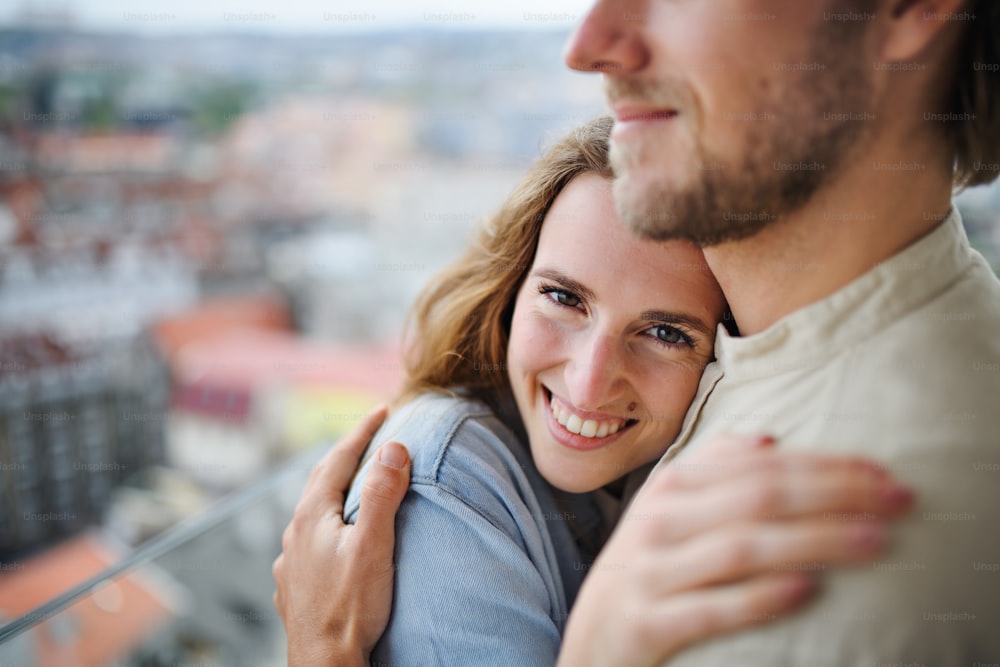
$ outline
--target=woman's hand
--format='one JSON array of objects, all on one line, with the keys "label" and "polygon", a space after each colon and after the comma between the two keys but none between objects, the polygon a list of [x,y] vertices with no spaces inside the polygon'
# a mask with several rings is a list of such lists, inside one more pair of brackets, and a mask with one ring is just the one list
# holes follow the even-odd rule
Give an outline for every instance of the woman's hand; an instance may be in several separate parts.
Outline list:
[{"label": "woman's hand", "polygon": [[872,462],[857,458],[838,458],[784,451],[770,447],[772,439],[725,436],[651,474],[590,570],[568,620],[558,664],[567,666],[606,665],[630,666],[659,665],[688,644],[773,619],[791,611],[810,596],[817,573],[829,565],[849,565],[873,560],[885,543],[886,519],[902,515],[912,503],[912,493]]},{"label": "woman's hand", "polygon": [[406,448],[395,442],[381,446],[363,487],[357,523],[349,526],[343,520],[344,499],[367,444],[386,417],[386,408],[377,409],[349,434],[342,438],[315,466],[282,540],[283,551],[271,567],[277,588],[273,601],[288,634],[288,667],[334,665],[368,665],[370,652],[384,631],[390,614],[394,576],[394,517],[410,482],[410,461]]}]

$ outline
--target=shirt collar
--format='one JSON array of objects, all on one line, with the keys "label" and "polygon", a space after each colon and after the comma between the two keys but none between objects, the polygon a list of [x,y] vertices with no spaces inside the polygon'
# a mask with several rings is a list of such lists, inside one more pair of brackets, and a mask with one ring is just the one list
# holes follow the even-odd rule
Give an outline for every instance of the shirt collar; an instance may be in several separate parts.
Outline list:
[{"label": "shirt collar", "polygon": [[536,478],[536,484],[549,489],[556,504],[560,508],[559,516],[568,516],[575,540],[581,551],[581,558],[592,560],[608,536],[617,518],[620,503],[603,491],[576,494],[563,491],[554,487],[545,480],[535,466],[531,455],[528,437],[512,394],[500,392],[494,403],[495,414],[517,437],[517,442],[510,445],[523,468]]},{"label": "shirt collar", "polygon": [[957,209],[953,206],[948,216],[930,233],[829,296],[787,315],[762,332],[744,337],[732,337],[719,325],[715,352],[728,380],[774,375],[783,371],[818,365],[847,348],[875,334],[940,293],[970,266],[971,249]]}]

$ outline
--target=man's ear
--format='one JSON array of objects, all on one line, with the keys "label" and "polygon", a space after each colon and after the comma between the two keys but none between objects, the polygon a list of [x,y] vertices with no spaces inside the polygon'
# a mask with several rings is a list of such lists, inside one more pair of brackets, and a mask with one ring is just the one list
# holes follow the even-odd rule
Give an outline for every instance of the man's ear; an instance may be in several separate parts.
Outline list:
[{"label": "man's ear", "polygon": [[938,36],[944,33],[957,22],[970,20],[976,3],[965,0],[890,0],[882,4],[888,11],[888,29],[882,47],[882,60],[886,62],[911,62],[917,59]]}]

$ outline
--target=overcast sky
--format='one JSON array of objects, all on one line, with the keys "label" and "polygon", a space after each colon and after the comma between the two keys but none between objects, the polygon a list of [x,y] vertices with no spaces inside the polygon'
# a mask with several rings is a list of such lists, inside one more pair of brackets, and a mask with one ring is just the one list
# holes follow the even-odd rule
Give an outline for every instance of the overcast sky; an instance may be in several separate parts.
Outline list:
[{"label": "overcast sky", "polygon": [[341,30],[368,30],[395,27],[443,27],[467,29],[499,27],[569,29],[579,20],[591,3],[587,0],[239,0],[0,0],[0,23],[8,24],[27,13],[71,13],[82,27],[123,29],[147,31],[242,30],[331,32]]}]

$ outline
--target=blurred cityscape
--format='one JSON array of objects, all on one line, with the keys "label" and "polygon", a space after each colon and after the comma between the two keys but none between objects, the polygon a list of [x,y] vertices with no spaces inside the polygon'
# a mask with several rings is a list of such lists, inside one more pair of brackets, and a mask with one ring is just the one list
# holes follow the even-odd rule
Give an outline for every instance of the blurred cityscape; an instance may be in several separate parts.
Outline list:
[{"label": "blurred cityscape", "polygon": [[[83,31],[58,15],[40,26],[0,29],[0,626],[108,566],[180,521],[202,515],[219,497],[264,480],[286,456],[330,442],[380,400],[390,398],[401,376],[397,350],[405,311],[424,281],[460,251],[475,221],[495,208],[549,138],[604,110],[598,82],[565,71],[559,58],[564,33],[500,31],[406,31],[318,36],[247,34],[158,35]],[[85,601],[0,649],[0,665],[17,664],[105,664],[148,646],[132,664],[270,664],[275,651],[256,648],[241,632],[275,635],[269,568],[302,479],[252,518],[234,517],[221,528],[178,549],[152,579],[132,574],[117,583],[113,619],[105,603]],[[115,635],[105,624],[146,613],[149,623]],[[233,524],[263,522],[225,551]],[[152,627],[159,633],[155,648],[148,647]]]},{"label": "blurred cityscape", "polygon": [[[69,14],[0,30],[0,626],[105,568],[180,521],[202,515],[223,495],[261,483],[289,456],[331,442],[378,401],[390,398],[402,374],[397,351],[405,312],[421,285],[461,250],[475,221],[495,208],[547,141],[605,109],[597,80],[566,71],[561,58],[563,31],[419,30],[286,36],[265,33],[151,34],[80,31]],[[261,665],[281,662],[279,623],[270,606],[270,565],[303,478],[295,475],[217,528],[182,545],[152,568],[133,572],[0,649],[0,664]],[[972,241],[1000,268],[997,188],[971,190],[961,199]]]}]

